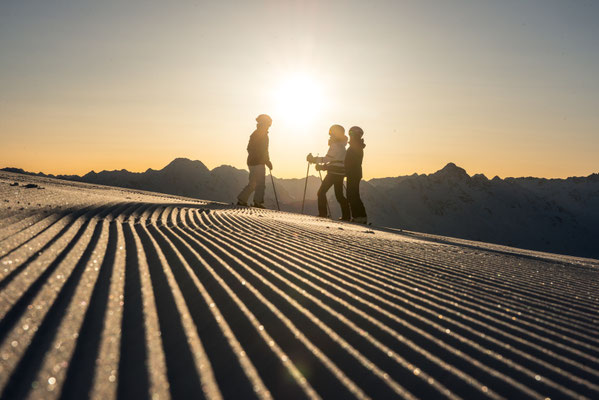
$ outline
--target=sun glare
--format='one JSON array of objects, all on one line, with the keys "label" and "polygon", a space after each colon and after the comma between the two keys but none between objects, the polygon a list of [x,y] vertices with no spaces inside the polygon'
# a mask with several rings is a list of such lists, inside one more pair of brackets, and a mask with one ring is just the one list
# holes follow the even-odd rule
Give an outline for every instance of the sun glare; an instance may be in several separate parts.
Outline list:
[{"label": "sun glare", "polygon": [[281,83],[275,93],[274,99],[276,103],[277,117],[289,124],[297,126],[301,126],[312,122],[321,110],[324,104],[324,99],[322,89],[314,80],[307,76],[296,76],[285,80]]}]

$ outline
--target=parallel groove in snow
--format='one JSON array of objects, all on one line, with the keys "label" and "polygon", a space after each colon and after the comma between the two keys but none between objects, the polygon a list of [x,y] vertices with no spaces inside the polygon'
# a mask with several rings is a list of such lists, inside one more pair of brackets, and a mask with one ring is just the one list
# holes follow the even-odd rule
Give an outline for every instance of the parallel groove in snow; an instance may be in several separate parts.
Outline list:
[{"label": "parallel groove in snow", "polygon": [[[392,255],[379,251],[373,251],[374,246],[364,246],[360,244],[356,244],[346,249],[349,251],[357,251],[354,247],[358,247],[361,254],[367,254],[374,259],[380,258],[392,263],[399,261],[403,262],[420,261],[417,265],[429,269],[428,273],[435,272],[444,273],[445,277],[454,279],[458,277],[465,279],[471,283],[475,278],[478,287],[489,287],[487,281],[493,278],[493,274],[486,274],[479,277],[480,273],[477,269],[485,267],[485,264],[476,265],[466,273],[461,272],[459,268],[468,266],[469,260],[464,257],[459,257],[459,265],[453,265],[451,258],[443,258],[441,262],[437,262],[428,255],[426,259],[420,256],[398,252]],[[322,241],[330,242],[331,240],[326,234],[319,232],[309,231],[310,235],[318,237]],[[490,286],[493,290],[483,291],[478,291],[484,296],[493,295],[497,288]],[[530,302],[538,303],[529,296],[534,290],[529,290],[525,295]],[[560,312],[570,313],[577,312],[567,307],[564,309],[560,309]],[[335,246],[339,246],[347,240],[343,238],[336,240]],[[503,281],[498,284],[507,288],[511,288],[506,284],[509,278]],[[586,306],[596,307],[597,305],[593,302],[589,302]],[[546,308],[546,303],[540,303],[541,307]],[[496,265],[494,265],[491,271],[496,272]],[[592,320],[596,323],[597,317],[593,316]],[[477,290],[476,287],[469,287],[470,290]],[[455,272],[455,274],[448,274],[448,272]],[[528,277],[523,278],[528,282]],[[490,257],[496,257],[492,253]],[[586,282],[581,283],[586,285]],[[555,307],[555,304],[550,304]],[[439,275],[432,275],[436,277]]]},{"label": "parallel groove in snow", "polygon": [[[379,350],[385,353],[386,356],[395,359],[398,363],[407,368],[411,371],[414,367],[408,363],[388,348],[379,342],[369,337],[365,331],[359,328],[340,313],[336,312],[330,307],[327,306],[316,297],[309,294],[298,286],[286,279],[276,272],[261,264],[260,264],[262,268],[273,275],[281,281],[314,302],[348,326],[359,335],[363,336],[373,345]],[[420,373],[418,376],[422,379],[426,380],[428,384],[432,384],[442,393],[452,397],[450,391],[437,383],[438,382],[430,383],[428,379],[433,379],[424,373]],[[253,249],[245,247],[245,249],[253,255],[260,257],[260,255]],[[330,328],[322,325],[323,330],[330,331]],[[273,263],[276,267],[281,267],[278,263]],[[217,239],[219,242],[224,243],[222,239]]]},{"label": "parallel groove in snow", "polygon": [[[185,235],[212,257],[233,277],[228,280],[235,284],[239,284],[248,290],[257,301],[254,306],[263,312],[267,310],[274,314],[282,324],[282,328],[286,329],[310,351],[343,385],[350,392],[360,398],[366,397],[361,390],[309,340],[280,310],[249,282],[244,279],[236,270],[219,255],[195,238]],[[247,307],[241,300],[238,293],[233,293],[229,284],[210,266],[209,270],[233,299],[252,323],[267,344],[279,357],[290,370],[291,375],[303,385],[307,395],[314,396],[313,389],[306,385],[305,378],[301,377],[301,373],[291,363],[288,356],[273,339],[269,332],[260,321]],[[221,248],[216,247],[224,256],[232,260],[238,265],[247,268],[246,264]]]},{"label": "parallel groove in snow", "polygon": [[7,213],[0,220],[0,395],[3,399],[24,398],[179,398],[187,395],[211,399],[228,398],[355,397],[446,398],[598,398],[599,392],[599,305],[596,292],[599,282],[599,263],[536,259],[532,256],[505,255],[479,248],[428,241],[369,228],[290,214],[205,203],[156,203],[130,202],[90,203],[55,212]]},{"label": "parallel groove in snow", "polygon": [[[416,284],[421,281],[426,282],[424,286],[425,291],[420,291],[419,295],[425,295],[427,291],[432,291],[437,287],[449,292],[455,292],[456,285],[446,285],[443,281],[420,274],[416,269],[411,269],[402,271],[402,274],[411,275],[411,279],[407,281],[410,284],[422,287]],[[483,299],[489,298],[498,300],[494,304],[497,306],[501,301],[510,301],[500,299],[488,293],[478,291],[477,287],[466,287],[459,290],[458,298],[462,301],[472,297],[470,293],[479,294],[481,295],[476,297],[476,302],[488,305],[492,307],[493,303],[490,303]],[[521,309],[526,313],[522,316],[522,312],[513,313],[512,318],[515,325],[522,317],[526,318],[528,313],[540,312],[537,308],[532,312],[528,309]],[[586,341],[597,342],[594,335],[594,330],[590,329],[587,335],[577,332],[574,334],[583,335]],[[421,268],[425,270],[431,268],[431,264],[414,264],[407,262],[403,265],[412,265],[416,268]],[[577,326],[585,328],[581,325],[576,324],[574,319],[566,319],[567,326]],[[560,320],[562,316],[552,313],[551,317],[556,320]],[[529,319],[536,322],[544,322],[540,319],[535,317]],[[510,304],[510,307],[517,309],[518,305]],[[508,311],[514,311],[507,307],[501,307]],[[561,330],[566,330],[570,329],[562,326]],[[397,281],[401,280],[401,277],[396,277]],[[583,346],[588,348],[588,344],[583,344]],[[415,291],[419,291],[417,286]],[[395,261],[389,260],[390,263]],[[524,298],[519,299],[524,301]]]},{"label": "parallel groove in snow", "polygon": [[[251,269],[247,263],[238,258],[223,247],[212,241],[208,242],[213,246],[226,254],[226,256],[242,266],[257,278],[262,280],[262,283],[268,286],[271,290],[279,295],[298,311],[310,319],[329,336],[331,340],[340,346],[354,357],[361,364],[368,369],[372,371],[383,380],[383,382],[389,385],[391,389],[397,393],[409,398],[411,395],[396,382],[392,380],[382,371],[350,345],[342,338],[325,325],[315,318],[312,313],[295,301],[291,299],[277,287],[271,283],[261,275]],[[340,371],[338,367],[333,365],[326,357],[321,360],[326,364],[330,365],[336,376],[342,379],[348,379]],[[312,343],[306,342],[307,347],[316,351],[321,352],[321,350],[316,348]],[[246,255],[247,261],[256,262],[256,260]],[[296,329],[292,325],[291,329]],[[267,268],[262,265],[263,268]],[[352,388],[352,391],[356,390]]]},{"label": "parallel groove in snow", "polygon": [[[545,341],[547,343],[554,344],[555,346],[565,348],[561,344],[550,341],[539,335],[533,335],[535,340]],[[526,342],[528,347],[529,346],[540,351],[545,351],[546,349],[542,348],[531,342]],[[448,307],[438,306],[445,312],[453,313],[453,310],[446,308]],[[483,322],[464,316],[466,318],[472,321],[476,324],[483,324]],[[504,327],[513,328],[501,321],[491,321],[501,324]],[[518,333],[521,335],[525,335],[529,333],[524,330],[519,328]],[[488,318],[483,314],[477,312],[476,316],[482,319]],[[564,361],[574,365],[581,365],[571,361],[571,360],[562,358]],[[403,291],[402,294],[414,298],[413,294]],[[582,357],[586,356],[575,350],[570,350]],[[434,305],[432,302],[423,299],[426,303],[424,304]],[[521,343],[525,342],[516,337],[512,338]],[[510,336],[506,333],[499,331],[500,334]],[[594,358],[590,358],[591,361],[596,362],[598,361]],[[389,285],[384,284],[384,288],[389,288]],[[554,357],[561,358],[559,355],[554,355]],[[286,247],[286,245],[281,244],[280,247]],[[493,327],[487,326],[489,329],[493,330]],[[460,306],[454,303],[456,307],[461,308]],[[438,299],[434,295],[432,299]],[[455,314],[459,316],[463,314],[457,313]],[[344,268],[341,266],[337,266],[337,268]],[[590,345],[588,348],[593,349]],[[596,377],[591,379],[597,379]],[[448,321],[447,317],[445,320]]]},{"label": "parallel groove in snow", "polygon": [[[569,377],[574,381],[581,384],[593,387],[596,389],[598,389],[598,387],[597,386],[592,384],[589,382],[580,380],[575,376],[570,375]],[[540,360],[535,360],[536,362],[541,364],[547,366],[547,364],[539,361]],[[445,317],[445,321],[451,321],[450,319],[446,318]],[[444,311],[452,311],[447,309]],[[340,266],[338,266],[338,268],[343,268]]]},{"label": "parallel groove in snow", "polygon": [[[403,272],[406,274],[411,274],[411,279],[407,282],[412,285],[417,285],[420,281],[425,282],[425,284],[419,286],[442,297],[448,297],[452,300],[444,300],[446,302],[457,306],[455,300],[459,300],[464,303],[479,308],[486,313],[499,315],[511,322],[511,329],[518,329],[514,326],[520,323],[526,324],[528,328],[543,329],[540,327],[536,327],[534,322],[544,322],[537,318],[533,320],[533,323],[523,322],[521,321],[527,317],[520,314],[517,319],[490,307],[492,304],[482,299],[477,299],[480,305],[465,299],[471,297],[467,292],[463,291],[459,293],[460,297],[449,295],[445,292],[454,292],[455,287],[438,284],[441,282],[436,282],[410,272]],[[411,289],[407,284],[403,284],[404,278],[402,275],[390,273],[384,270],[386,265],[374,261],[370,261],[371,266],[363,266],[359,262],[345,261],[357,270],[366,271],[386,282],[384,287],[389,287],[389,283]],[[599,343],[599,339],[591,336],[582,334],[565,327],[545,322],[550,327],[568,332],[575,335],[581,335],[585,340]],[[289,246],[297,248],[301,248],[301,242],[293,246],[298,240],[287,239],[285,244],[280,244],[283,246]],[[584,342],[578,342],[574,339],[569,339],[584,347],[598,352],[597,347],[590,346]],[[421,291],[419,295],[440,298],[431,294]],[[327,260],[333,260],[333,258],[321,253],[320,257]],[[484,314],[473,311],[479,316],[484,316],[487,318]],[[564,339],[564,335],[559,335],[560,339]],[[311,251],[307,248],[303,248],[304,251]],[[321,244],[321,248],[327,247]],[[571,324],[572,320],[567,322]]]},{"label": "parallel groove in snow", "polygon": [[[437,307],[448,313],[453,313],[456,315],[461,316],[478,325],[483,324],[482,320],[487,319],[488,317],[482,313],[474,312],[477,317],[481,319],[481,320],[476,320],[467,316],[465,316],[460,312],[455,312],[447,307],[434,304],[434,303],[425,299],[421,299],[425,304]],[[541,340],[559,347],[566,348],[560,344],[552,342],[538,335],[533,335],[533,340]],[[504,322],[489,318],[494,323],[500,324],[505,328],[514,329]],[[393,291],[397,291],[392,286],[381,282],[376,282],[385,288]],[[415,299],[417,297],[404,290],[398,291],[403,295]],[[450,302],[444,302],[447,304],[452,304],[463,312],[465,308],[457,304]],[[521,335],[531,334],[530,333],[520,328],[517,332]],[[574,349],[570,349],[570,351],[584,357],[586,356]],[[529,346],[541,349],[533,343],[527,342]],[[289,243],[281,244],[279,247],[288,247]],[[435,300],[439,300],[439,298],[435,296],[427,295]],[[595,358],[590,357],[590,361],[597,362],[599,361]],[[343,269],[344,267],[340,265],[336,265],[335,268]],[[368,279],[369,278],[365,275],[358,273],[361,277]],[[598,350],[592,346],[588,346],[587,349]],[[519,338],[515,337],[512,339],[522,342]],[[485,326],[493,331],[493,327],[486,325]],[[507,333],[499,332],[500,334],[509,336]],[[356,270],[360,270],[360,267],[353,266]],[[583,346],[587,344],[578,342]],[[290,242],[291,240],[286,241]]]},{"label": "parallel groove in snow", "polygon": [[[351,294],[350,297],[368,307],[367,312],[379,312],[385,316],[390,317],[392,321],[399,323],[402,327],[406,327],[418,333],[427,338],[437,345],[449,351],[454,354],[467,360],[477,365],[481,369],[489,372],[491,376],[502,376],[497,371],[491,370],[479,363],[474,359],[463,354],[450,346],[447,346],[443,341],[436,338],[425,331],[416,327],[412,324],[406,322],[402,320],[398,320],[391,314],[374,303],[367,301],[360,297]],[[324,294],[328,293],[332,288],[338,290],[341,294],[349,295],[349,291],[345,290],[340,286],[324,279],[313,273],[308,273],[310,277],[314,278],[326,285],[329,286],[329,290],[318,289]],[[359,312],[357,309],[345,302],[339,298],[336,300],[342,305],[355,312]],[[513,382],[514,386],[519,387],[526,392],[530,392],[530,390],[521,385],[516,382]],[[336,279],[330,274],[325,272],[325,277]],[[358,286],[349,284],[351,289],[360,289]],[[510,379],[506,377],[501,378],[509,381]],[[270,257],[274,256],[271,252]],[[384,324],[382,328],[386,328]]]}]

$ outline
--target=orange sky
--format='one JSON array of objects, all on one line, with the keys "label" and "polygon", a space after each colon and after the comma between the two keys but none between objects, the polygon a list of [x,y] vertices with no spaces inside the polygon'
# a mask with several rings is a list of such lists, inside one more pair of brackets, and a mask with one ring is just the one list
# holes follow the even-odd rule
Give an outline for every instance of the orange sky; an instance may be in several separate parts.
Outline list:
[{"label": "orange sky", "polygon": [[276,1],[218,4],[184,1],[174,5],[156,1],[136,2],[80,2],[73,0],[52,4],[42,1],[0,3],[0,167],[10,166],[49,173],[78,173],[123,168],[134,171],[161,168],[177,156],[201,160],[210,168],[223,164],[245,168],[246,144],[257,114],[270,113],[274,121],[271,131],[271,156],[276,177],[301,177],[305,170],[305,154],[326,152],[328,127],[335,122],[347,127],[361,125],[366,143],[364,169],[366,178],[435,172],[451,160],[472,174],[555,177],[582,176],[599,171],[596,160],[599,149],[599,31],[596,22],[599,6],[592,2],[529,1],[524,4],[453,2],[306,2]]}]

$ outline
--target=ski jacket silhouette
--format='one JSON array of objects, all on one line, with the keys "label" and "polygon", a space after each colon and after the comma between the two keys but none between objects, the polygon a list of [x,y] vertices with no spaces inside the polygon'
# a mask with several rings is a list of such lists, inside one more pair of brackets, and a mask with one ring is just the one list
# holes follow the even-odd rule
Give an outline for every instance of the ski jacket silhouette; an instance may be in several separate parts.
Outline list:
[{"label": "ski jacket silhouette", "polygon": [[329,148],[326,155],[323,157],[314,157],[312,162],[319,164],[326,164],[326,170],[332,174],[345,176],[344,160],[346,156],[346,151],[347,137],[343,135],[342,137],[329,139]]},{"label": "ski jacket silhouette", "polygon": [[[352,216],[356,222],[366,223],[367,218],[366,211],[360,196],[359,187],[362,176],[362,164],[365,144],[360,134],[354,135],[350,134],[349,148],[347,150],[345,158],[345,167],[347,179],[347,197],[350,207]],[[359,132],[362,132],[360,128]]]},{"label": "ski jacket silhouette", "polygon": [[248,153],[247,162],[247,166],[264,165],[269,165],[270,163],[269,150],[268,152],[269,143],[268,130],[261,130],[257,129],[251,134],[247,148]]},{"label": "ski jacket silhouette", "polygon": [[362,165],[364,153],[363,148],[364,150],[365,145],[362,139],[355,139],[357,140],[350,139],[350,145],[346,152],[344,163],[345,167],[346,176],[356,179],[362,179]]}]

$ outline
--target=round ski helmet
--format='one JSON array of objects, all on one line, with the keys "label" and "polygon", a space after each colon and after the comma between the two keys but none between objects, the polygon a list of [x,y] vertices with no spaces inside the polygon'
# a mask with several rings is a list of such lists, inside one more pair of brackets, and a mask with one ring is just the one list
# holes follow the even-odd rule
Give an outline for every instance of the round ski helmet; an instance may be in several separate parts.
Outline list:
[{"label": "round ski helmet", "polygon": [[341,125],[335,124],[336,125],[332,125],[329,130],[329,135],[333,136],[331,137],[339,138],[343,137],[345,134],[345,130]]},{"label": "round ski helmet", "polygon": [[356,136],[359,138],[361,138],[362,137],[364,133],[362,129],[361,128],[357,126],[354,126],[350,128],[349,133],[350,136]]},{"label": "round ski helmet", "polygon": [[262,124],[270,126],[272,125],[272,119],[269,115],[265,114],[261,114],[256,117],[256,121],[260,124]]}]

